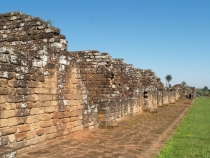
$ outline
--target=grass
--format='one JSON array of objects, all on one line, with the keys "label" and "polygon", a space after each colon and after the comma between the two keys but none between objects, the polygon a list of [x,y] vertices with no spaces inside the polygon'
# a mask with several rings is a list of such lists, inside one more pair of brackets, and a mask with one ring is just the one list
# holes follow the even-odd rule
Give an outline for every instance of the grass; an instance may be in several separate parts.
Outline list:
[{"label": "grass", "polygon": [[170,141],[168,142],[166,146],[161,152],[158,158],[210,158],[210,98],[199,98],[195,100],[195,101],[189,112],[179,127],[176,132],[172,137]]}]

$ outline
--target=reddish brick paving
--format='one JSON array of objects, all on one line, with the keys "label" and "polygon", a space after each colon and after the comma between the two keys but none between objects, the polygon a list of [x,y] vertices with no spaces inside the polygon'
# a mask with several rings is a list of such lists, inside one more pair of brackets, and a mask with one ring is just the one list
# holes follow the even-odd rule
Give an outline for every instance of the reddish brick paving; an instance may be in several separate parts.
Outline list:
[{"label": "reddish brick paving", "polygon": [[96,129],[93,131],[87,131],[79,133],[73,134],[67,139],[60,141],[56,143],[49,144],[44,147],[39,147],[38,149],[34,149],[18,151],[17,158],[139,158],[156,157],[164,146],[171,136],[175,131],[184,117],[187,113],[191,106],[191,100],[186,99],[182,99],[173,104],[172,104],[158,108],[158,113],[145,113],[130,117],[126,119],[119,123],[119,127],[112,129]]}]

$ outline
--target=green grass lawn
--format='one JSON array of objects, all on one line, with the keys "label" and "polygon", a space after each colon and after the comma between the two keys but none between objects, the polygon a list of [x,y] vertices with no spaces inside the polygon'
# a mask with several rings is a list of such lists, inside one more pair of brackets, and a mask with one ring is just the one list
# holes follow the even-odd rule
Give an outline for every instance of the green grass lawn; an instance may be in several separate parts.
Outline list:
[{"label": "green grass lawn", "polygon": [[210,158],[210,98],[199,98],[195,100],[195,101],[189,112],[179,127],[176,132],[172,137],[170,141],[167,143],[166,148],[163,149],[158,157],[159,158]]}]

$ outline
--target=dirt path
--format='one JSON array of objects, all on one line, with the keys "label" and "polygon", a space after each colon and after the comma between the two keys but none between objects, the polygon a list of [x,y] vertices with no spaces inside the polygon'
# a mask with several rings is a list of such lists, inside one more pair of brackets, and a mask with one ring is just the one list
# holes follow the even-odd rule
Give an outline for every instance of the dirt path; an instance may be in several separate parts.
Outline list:
[{"label": "dirt path", "polygon": [[27,152],[22,151],[17,153],[17,158],[148,158],[157,156],[160,151],[165,145],[177,128],[190,108],[190,100],[185,99],[179,101],[175,104],[171,104],[167,106],[159,107],[158,109],[158,113],[146,113],[134,116],[119,123],[119,127],[112,129],[97,129],[93,131],[87,131],[72,135],[71,137],[58,143],[49,145],[47,147],[37,150],[33,149]]}]

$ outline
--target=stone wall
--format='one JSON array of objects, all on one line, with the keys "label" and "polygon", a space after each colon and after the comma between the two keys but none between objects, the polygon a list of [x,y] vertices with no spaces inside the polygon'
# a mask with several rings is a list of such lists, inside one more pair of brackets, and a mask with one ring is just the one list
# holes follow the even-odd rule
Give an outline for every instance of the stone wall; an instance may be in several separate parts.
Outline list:
[{"label": "stone wall", "polygon": [[17,149],[35,145],[42,142],[53,139],[86,129],[92,129],[99,126],[106,126],[127,116],[146,111],[153,112],[159,106],[175,102],[179,96],[177,89],[169,90],[164,88],[163,84],[151,69],[145,70],[134,68],[131,64],[127,64],[121,59],[114,59],[107,53],[102,53],[93,50],[85,51],[67,52],[67,42],[64,35],[60,35],[60,29],[52,27],[47,23],[39,18],[35,18],[19,12],[13,12],[0,15],[0,114],[0,146],[8,146]]}]

